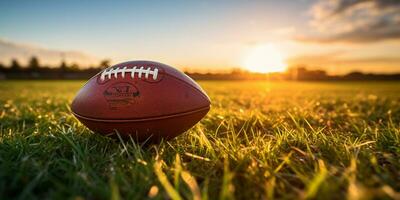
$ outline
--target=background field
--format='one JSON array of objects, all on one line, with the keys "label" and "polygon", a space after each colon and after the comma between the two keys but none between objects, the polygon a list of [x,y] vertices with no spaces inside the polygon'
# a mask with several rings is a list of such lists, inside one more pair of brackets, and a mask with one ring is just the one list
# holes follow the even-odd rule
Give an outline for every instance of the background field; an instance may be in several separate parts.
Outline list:
[{"label": "background field", "polygon": [[306,198],[333,199],[400,198],[400,83],[394,82],[303,83],[289,82],[199,82],[212,99],[212,108],[209,114],[191,130],[175,139],[158,145],[140,146],[131,141],[114,140],[93,134],[76,120],[70,113],[69,105],[76,92],[84,82],[70,81],[1,81],[0,89],[0,199],[18,198],[27,199],[106,199],[113,198],[141,199],[145,197],[151,199],[191,199],[221,199]]}]

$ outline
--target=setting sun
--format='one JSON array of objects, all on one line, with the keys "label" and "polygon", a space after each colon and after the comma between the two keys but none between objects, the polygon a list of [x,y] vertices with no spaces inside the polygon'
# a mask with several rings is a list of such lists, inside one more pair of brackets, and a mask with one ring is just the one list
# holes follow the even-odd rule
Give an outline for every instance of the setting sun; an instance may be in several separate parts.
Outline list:
[{"label": "setting sun", "polygon": [[284,60],[281,52],[272,44],[261,44],[263,45],[258,45],[251,49],[246,53],[244,58],[243,61],[243,67],[248,70],[252,72],[266,73],[273,72],[280,72],[285,71],[286,67],[286,65],[283,60]]}]

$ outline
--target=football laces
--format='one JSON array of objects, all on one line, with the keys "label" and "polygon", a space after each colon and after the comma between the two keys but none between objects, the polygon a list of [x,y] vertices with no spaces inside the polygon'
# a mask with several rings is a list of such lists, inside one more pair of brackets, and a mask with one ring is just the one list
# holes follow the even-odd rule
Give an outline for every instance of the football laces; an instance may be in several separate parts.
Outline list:
[{"label": "football laces", "polygon": [[122,75],[120,76],[125,79],[126,73],[130,73],[130,77],[133,79],[137,75],[138,78],[142,78],[143,74],[145,79],[149,79],[150,74],[151,75],[153,80],[156,80],[159,72],[158,68],[154,67],[153,71],[150,66],[145,69],[143,66],[139,67],[135,66],[131,68],[129,68],[125,66],[126,67],[121,67],[106,69],[101,73],[100,77],[101,81],[105,81],[106,79],[110,79],[113,77],[118,79],[118,75]]}]

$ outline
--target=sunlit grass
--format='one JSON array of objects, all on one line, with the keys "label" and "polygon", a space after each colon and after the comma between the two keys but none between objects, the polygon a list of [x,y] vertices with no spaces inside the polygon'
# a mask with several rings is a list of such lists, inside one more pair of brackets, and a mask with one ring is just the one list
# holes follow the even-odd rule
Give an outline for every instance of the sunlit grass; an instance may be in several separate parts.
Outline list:
[{"label": "sunlit grass", "polygon": [[200,82],[212,100],[212,110],[202,121],[186,133],[173,140],[156,145],[140,145],[130,140],[114,140],[91,133],[70,114],[69,105],[75,94],[84,82],[68,81],[32,81],[18,82],[2,81],[0,85],[0,199],[16,198],[31,199],[83,198],[92,199],[224,199],[307,198],[332,199],[399,198],[400,181],[400,85],[395,82],[309,83],[223,82]]}]

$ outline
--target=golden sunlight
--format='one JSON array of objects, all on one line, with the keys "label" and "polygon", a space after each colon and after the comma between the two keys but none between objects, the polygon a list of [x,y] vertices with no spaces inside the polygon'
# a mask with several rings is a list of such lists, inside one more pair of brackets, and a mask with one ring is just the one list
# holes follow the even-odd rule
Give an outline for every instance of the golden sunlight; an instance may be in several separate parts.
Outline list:
[{"label": "golden sunlight", "polygon": [[266,44],[258,45],[251,49],[246,53],[242,64],[244,68],[252,72],[264,73],[277,72],[282,72],[286,70],[286,64],[284,63],[284,59],[281,52],[272,44],[268,43]]}]

